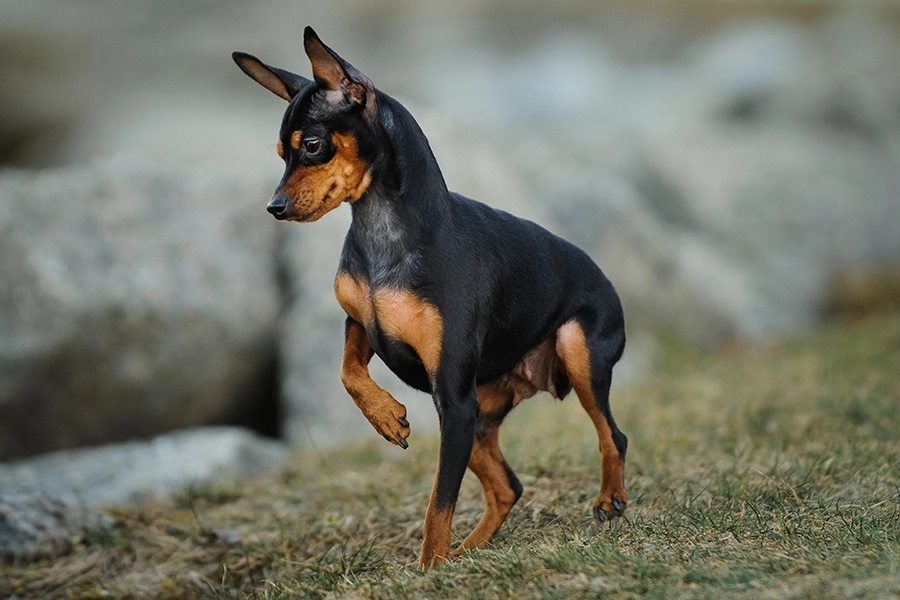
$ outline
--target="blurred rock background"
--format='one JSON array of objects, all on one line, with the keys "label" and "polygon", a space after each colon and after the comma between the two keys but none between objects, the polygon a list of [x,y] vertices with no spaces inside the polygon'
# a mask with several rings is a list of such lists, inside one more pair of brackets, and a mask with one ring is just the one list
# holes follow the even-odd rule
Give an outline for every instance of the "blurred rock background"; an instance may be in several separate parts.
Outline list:
[{"label": "blurred rock background", "polygon": [[[274,148],[284,103],[246,78],[230,61],[231,50],[248,51],[275,65],[309,74],[300,39],[303,26],[311,23],[326,42],[411,109],[429,137],[451,189],[537,221],[589,251],[621,291],[633,336],[619,377],[637,376],[653,361],[653,332],[672,331],[693,343],[764,342],[812,326],[831,313],[871,310],[900,303],[900,2],[893,0],[466,1],[450,3],[397,0],[284,1],[188,0],[19,0],[0,6],[0,461],[66,448],[149,437],[176,428],[215,424],[239,425],[298,444],[330,444],[372,432],[338,382],[344,320],[330,287],[350,211],[343,207],[312,226],[276,224],[264,210],[282,169]],[[437,424],[428,398],[407,391],[382,367],[373,375],[409,407],[414,434]]]}]

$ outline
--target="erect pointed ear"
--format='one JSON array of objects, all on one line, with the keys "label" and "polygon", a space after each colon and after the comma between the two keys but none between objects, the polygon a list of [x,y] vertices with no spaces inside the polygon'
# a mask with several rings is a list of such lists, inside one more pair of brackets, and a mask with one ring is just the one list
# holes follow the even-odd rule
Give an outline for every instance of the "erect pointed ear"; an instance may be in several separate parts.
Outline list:
[{"label": "erect pointed ear", "polygon": [[243,72],[267,89],[285,100],[289,101],[305,87],[313,83],[312,81],[299,75],[267,65],[252,55],[240,52],[232,52],[232,58]]},{"label": "erect pointed ear", "polygon": [[304,31],[304,45],[306,53],[311,63],[315,81],[321,87],[331,91],[340,91],[344,97],[348,97],[357,103],[366,105],[366,111],[373,117],[375,113],[375,88],[371,81],[361,72],[343,59],[321,41],[313,29],[307,25]]}]

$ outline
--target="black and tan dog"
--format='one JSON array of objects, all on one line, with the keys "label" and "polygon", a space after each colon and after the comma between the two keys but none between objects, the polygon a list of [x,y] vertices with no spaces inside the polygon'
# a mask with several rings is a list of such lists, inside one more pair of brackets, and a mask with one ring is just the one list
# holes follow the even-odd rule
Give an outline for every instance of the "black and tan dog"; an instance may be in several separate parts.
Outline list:
[{"label": "black and tan dog", "polygon": [[289,102],[282,124],[277,149],[287,168],[266,209],[277,219],[312,223],[345,201],[351,204],[352,223],[345,241],[335,282],[336,298],[347,314],[341,379],[351,397],[376,430],[390,442],[406,448],[410,431],[405,407],[370,378],[367,365],[375,353],[404,383],[432,395],[439,419],[441,440],[437,473],[426,515],[419,568],[431,567],[451,556],[451,521],[466,466],[479,477],[487,508],[481,522],[453,553],[455,555],[491,540],[522,493],[522,486],[500,452],[497,430],[514,405],[542,390],[562,399],[573,387],[598,432],[601,456],[600,492],[594,503],[594,515],[601,520],[621,515],[627,503],[623,472],[627,441],[612,419],[608,400],[613,366],[623,353],[625,340],[622,306],[609,280],[584,252],[535,224],[450,192],[424,135],[406,108],[374,87],[368,78],[322,43],[308,26],[303,39],[315,80],[272,67],[245,53],[232,55],[239,67],[259,84]]}]

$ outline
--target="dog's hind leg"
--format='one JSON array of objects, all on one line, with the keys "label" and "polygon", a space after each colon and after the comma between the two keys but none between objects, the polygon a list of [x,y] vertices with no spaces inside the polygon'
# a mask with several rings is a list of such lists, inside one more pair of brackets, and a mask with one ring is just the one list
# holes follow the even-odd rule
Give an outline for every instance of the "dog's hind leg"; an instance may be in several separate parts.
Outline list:
[{"label": "dog's hind leg", "polygon": [[468,467],[478,478],[483,490],[486,507],[484,515],[477,526],[452,554],[455,556],[489,541],[504,523],[510,511],[522,494],[522,485],[501,454],[498,437],[500,425],[512,407],[513,393],[497,386],[486,385],[478,388],[480,411],[476,423],[475,442]]},{"label": "dog's hind leg", "polygon": [[624,346],[624,333],[621,326],[611,327],[612,331],[604,331],[596,319],[586,315],[563,324],[559,329],[557,336],[557,353],[563,361],[566,371],[582,405],[590,417],[598,433],[601,456],[601,471],[600,492],[594,503],[594,516],[601,521],[622,515],[627,504],[627,495],[624,485],[624,465],[628,439],[617,427],[610,411],[609,394],[613,366],[620,356]]}]

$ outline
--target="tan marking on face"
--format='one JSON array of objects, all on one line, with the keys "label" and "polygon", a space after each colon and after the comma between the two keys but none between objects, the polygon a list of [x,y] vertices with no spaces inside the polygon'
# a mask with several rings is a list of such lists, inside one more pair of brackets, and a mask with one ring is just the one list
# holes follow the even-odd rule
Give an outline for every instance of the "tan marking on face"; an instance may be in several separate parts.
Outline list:
[{"label": "tan marking on face", "polygon": [[412,292],[387,288],[382,288],[372,293],[372,301],[376,320],[385,333],[389,336],[409,344],[417,353],[429,375],[434,377],[439,365],[442,346],[443,321],[437,307],[421,299]]},{"label": "tan marking on face", "polygon": [[291,211],[298,216],[289,219],[302,222],[314,222],[345,201],[352,202],[357,200],[365,193],[372,181],[372,176],[367,163],[359,157],[356,139],[349,134],[335,133],[332,138],[336,151],[334,156],[328,163],[305,167],[299,167],[292,173],[282,190],[289,198]]},{"label": "tan marking on face", "polygon": [[302,134],[300,130],[297,130],[292,133],[291,140],[291,147],[296,150],[300,148],[300,145]]},{"label": "tan marking on face", "polygon": [[358,281],[346,272],[340,272],[335,279],[334,286],[335,294],[340,305],[349,316],[366,327],[372,323],[373,317],[372,301],[369,296],[369,285],[363,281]]},{"label": "tan marking on face", "polygon": [[569,321],[558,328],[556,350],[562,360],[581,404],[593,422],[598,434],[601,457],[601,485],[600,494],[595,502],[595,506],[599,506],[605,511],[615,511],[612,501],[613,497],[624,505],[627,501],[627,493],[624,487],[624,464],[614,443],[610,426],[605,416],[597,405],[591,384],[590,356],[583,330],[577,322]]},{"label": "tan marking on face", "polygon": [[284,157],[284,151],[283,144],[281,140],[278,140],[276,147],[276,150],[279,157],[283,159]]}]

